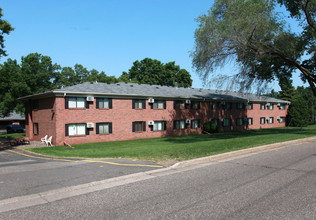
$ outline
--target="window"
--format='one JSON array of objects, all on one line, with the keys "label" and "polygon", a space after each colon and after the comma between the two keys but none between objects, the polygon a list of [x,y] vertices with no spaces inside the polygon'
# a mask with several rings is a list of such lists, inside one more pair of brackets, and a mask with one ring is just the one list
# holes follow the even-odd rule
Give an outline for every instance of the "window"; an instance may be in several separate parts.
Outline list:
[{"label": "window", "polygon": [[185,129],[185,120],[175,120],[174,123],[174,129]]},{"label": "window", "polygon": [[199,128],[200,126],[200,120],[191,120],[191,128]]},{"label": "window", "polygon": [[216,124],[214,125],[219,125],[219,119],[213,119],[212,122]]},{"label": "window", "polygon": [[230,102],[222,102],[222,108],[225,109],[232,109],[232,103]]},{"label": "window", "polygon": [[105,109],[111,109],[112,107],[112,99],[110,98],[96,98],[96,108]]},{"label": "window", "polygon": [[230,118],[227,118],[223,119],[223,125],[224,127],[229,126],[231,126],[231,119]]},{"label": "window", "polygon": [[154,124],[152,128],[153,131],[166,130],[166,121],[154,121]]},{"label": "window", "polygon": [[80,123],[82,124],[67,124],[66,127],[66,136],[70,136],[83,135],[87,135],[88,133],[87,134],[86,124],[84,123]]},{"label": "window", "polygon": [[244,104],[242,103],[236,103],[236,109],[243,109],[244,108]]},{"label": "window", "polygon": [[260,103],[262,104],[260,104],[260,109],[263,110],[265,109],[265,104]]},{"label": "window", "polygon": [[282,123],[286,121],[286,118],[284,117],[280,117],[279,119],[279,123]]},{"label": "window", "polygon": [[237,118],[236,121],[236,125],[239,126],[243,125],[243,118]]},{"label": "window", "polygon": [[285,110],[286,108],[286,104],[283,103],[279,105],[279,109],[281,110]]},{"label": "window", "polygon": [[154,103],[153,103],[151,108],[154,109],[166,109],[166,101],[164,100],[155,100]]},{"label": "window", "polygon": [[38,123],[34,123],[33,126],[33,133],[34,135],[38,135],[39,133],[39,128]]},{"label": "window", "polygon": [[274,108],[274,104],[270,104],[268,105],[267,106],[268,111],[269,110],[273,110]]},{"label": "window", "polygon": [[86,108],[86,102],[84,97],[67,97],[66,100],[66,109],[71,108]]},{"label": "window", "polygon": [[112,133],[112,123],[108,122],[106,123],[96,123],[96,134],[108,134]]},{"label": "window", "polygon": [[146,122],[144,121],[135,121],[137,122],[133,122],[132,125],[132,131],[135,132],[141,132],[146,131]]},{"label": "window", "polygon": [[219,107],[219,103],[218,102],[214,102],[212,103],[211,104],[211,109],[218,109]]},{"label": "window", "polygon": [[132,102],[132,108],[135,109],[146,109],[146,100],[142,99],[133,99]]},{"label": "window", "polygon": [[270,124],[274,123],[274,118],[273,117],[269,117],[267,121],[268,124]]},{"label": "window", "polygon": [[174,101],[174,109],[185,109],[186,108],[185,101]]},{"label": "window", "polygon": [[248,125],[252,125],[253,123],[253,118],[247,118],[247,121]]},{"label": "window", "polygon": [[200,102],[198,101],[192,101],[191,104],[191,109],[196,109],[194,110],[200,109]]},{"label": "window", "polygon": [[248,103],[247,106],[248,110],[252,110],[253,108],[253,103]]},{"label": "window", "polygon": [[266,117],[265,119],[265,117],[261,117],[260,120],[260,124],[265,124]]}]

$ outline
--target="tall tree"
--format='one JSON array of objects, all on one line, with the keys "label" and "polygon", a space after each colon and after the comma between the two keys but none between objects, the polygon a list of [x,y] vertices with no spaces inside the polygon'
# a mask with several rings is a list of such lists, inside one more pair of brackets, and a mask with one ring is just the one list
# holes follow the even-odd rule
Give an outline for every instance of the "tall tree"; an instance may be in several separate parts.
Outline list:
[{"label": "tall tree", "polygon": [[179,65],[175,65],[175,62],[171,62],[164,64],[158,60],[154,59],[146,58],[138,62],[138,60],[134,62],[132,67],[129,69],[128,73],[124,72],[122,74],[119,78],[119,81],[128,82],[135,82],[147,84],[162,85],[170,86],[187,87],[191,87],[192,83],[191,76],[188,71],[184,69],[180,69]]},{"label": "tall tree", "polygon": [[10,25],[10,24],[8,21],[1,19],[2,15],[3,16],[2,12],[2,8],[0,8],[0,54],[0,58],[7,55],[5,50],[3,49],[5,48],[4,43],[4,34],[8,34],[7,35],[12,31],[15,29]]},{"label": "tall tree", "polygon": [[21,73],[21,69],[19,65],[16,60],[8,59],[7,61],[0,65],[0,115],[7,116],[13,109],[19,112],[23,112],[23,105],[18,103],[16,99],[24,95],[25,94],[29,94],[29,88]]},{"label": "tall tree", "polygon": [[213,79],[220,74],[216,74],[216,70],[231,61],[237,66],[239,70],[234,76],[234,81],[238,83],[240,90],[252,87],[254,83],[264,88],[265,84],[275,79],[291,78],[293,72],[297,70],[301,72],[303,79],[307,81],[312,89],[314,96],[316,96],[316,86],[315,27],[316,0],[299,0],[295,1],[279,0],[280,4],[285,4],[293,17],[303,21],[300,23],[303,28],[302,33],[294,33],[285,27],[286,21],[281,18],[282,16],[276,12],[276,0],[216,0],[207,14],[201,16],[197,19],[199,26],[195,33],[195,46],[194,51],[190,54],[193,58],[193,65],[202,78],[207,81],[213,73]]}]

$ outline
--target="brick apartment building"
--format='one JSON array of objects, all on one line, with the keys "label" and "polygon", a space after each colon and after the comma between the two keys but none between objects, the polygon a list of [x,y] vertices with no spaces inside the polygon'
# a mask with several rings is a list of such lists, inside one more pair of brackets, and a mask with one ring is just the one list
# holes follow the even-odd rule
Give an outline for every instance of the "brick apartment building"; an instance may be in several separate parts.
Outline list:
[{"label": "brick apartment building", "polygon": [[201,134],[204,122],[212,120],[222,127],[223,131],[280,127],[284,127],[289,102],[269,97],[241,93],[217,91],[205,89],[183,88],[143,84],[127,83],[108,84],[104,83],[84,83],[20,98],[26,104],[26,136],[33,140],[39,140],[46,135],[53,136],[53,145],[73,144],[93,142],[116,141],[133,139],[183,135],[192,134]]}]

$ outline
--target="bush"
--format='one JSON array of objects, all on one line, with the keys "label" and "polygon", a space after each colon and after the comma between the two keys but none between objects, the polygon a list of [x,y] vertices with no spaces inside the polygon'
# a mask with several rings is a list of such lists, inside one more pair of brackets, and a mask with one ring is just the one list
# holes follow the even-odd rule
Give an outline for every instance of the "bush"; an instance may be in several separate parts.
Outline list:
[{"label": "bush", "polygon": [[205,122],[203,126],[203,130],[210,133],[218,133],[220,131],[220,127],[217,125],[216,124],[216,123],[212,121],[207,121],[209,122]]}]

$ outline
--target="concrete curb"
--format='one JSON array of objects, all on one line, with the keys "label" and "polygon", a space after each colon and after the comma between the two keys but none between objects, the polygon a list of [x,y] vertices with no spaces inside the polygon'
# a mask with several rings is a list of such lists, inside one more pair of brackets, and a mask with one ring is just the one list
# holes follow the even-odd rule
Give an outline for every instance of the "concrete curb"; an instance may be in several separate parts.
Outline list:
[{"label": "concrete curb", "polygon": [[296,140],[266,145],[231,152],[185,161],[179,162],[169,167],[160,169],[132,174],[127,175],[79,185],[58,189],[30,195],[16,197],[5,199],[0,201],[0,213],[29,207],[37,205],[46,204],[51,202],[89,193],[123,185],[150,179],[183,171],[193,169],[198,165],[202,166],[210,162],[215,162],[222,161],[226,159],[234,159],[236,156],[249,155],[249,153],[257,153],[290,146],[297,144],[316,141],[316,137],[309,138],[299,139]]},{"label": "concrete curb", "polygon": [[276,143],[272,144],[264,145],[256,147],[244,149],[215,155],[184,161],[178,162],[171,166],[171,168],[179,168],[199,164],[210,162],[212,161],[226,158],[236,156],[252,153],[256,153],[273,149],[280,148],[306,142],[311,142],[316,141],[316,137],[310,137],[308,138],[298,139],[289,141]]}]

